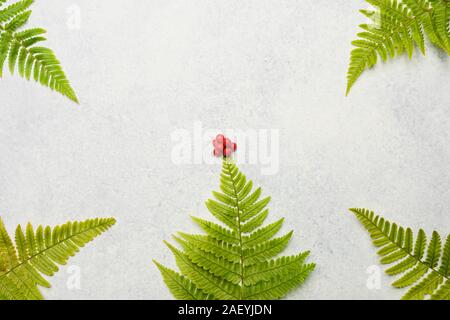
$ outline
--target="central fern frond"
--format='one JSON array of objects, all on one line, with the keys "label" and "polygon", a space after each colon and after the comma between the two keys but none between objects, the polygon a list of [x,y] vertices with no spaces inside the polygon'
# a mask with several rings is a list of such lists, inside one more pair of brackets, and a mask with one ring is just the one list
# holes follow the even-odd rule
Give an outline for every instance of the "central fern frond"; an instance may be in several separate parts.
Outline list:
[{"label": "central fern frond", "polygon": [[30,223],[25,230],[18,226],[15,233],[15,247],[0,217],[0,300],[34,300],[43,298],[37,286],[50,287],[49,283],[41,274],[51,276],[58,271],[58,265],[64,265],[70,257],[76,254],[79,249],[115,224],[115,220],[111,218],[100,218],[88,220],[81,222],[71,222],[52,228],[48,226],[44,227],[39,226],[35,231]]},{"label": "central fern frond", "polygon": [[247,181],[246,176],[240,172],[232,160],[224,159],[220,182],[221,192],[213,192],[215,200],[209,200],[205,203],[208,209],[224,226],[195,217],[193,219],[207,235],[194,235],[180,232],[175,238],[183,250],[181,250],[170,244],[166,243],[174,255],[181,274],[169,269],[155,261],[169,289],[177,299],[198,300],[210,299],[231,300],[278,299],[286,295],[289,291],[302,284],[313,270],[316,265],[304,263],[310,252],[301,253],[296,255],[274,258],[285,249],[292,235],[292,231],[280,237],[274,238],[283,225],[283,218],[263,227],[268,214],[269,197],[261,199],[261,187],[254,190],[252,181]]},{"label": "central fern frond", "polygon": [[379,57],[384,61],[407,52],[408,56],[412,57],[415,45],[425,54],[425,34],[430,42],[450,55],[450,0],[365,0],[378,10],[360,10],[364,15],[374,22],[370,24],[361,24],[360,26],[363,31],[358,34],[359,39],[351,43],[356,47],[351,53],[350,64],[347,77],[348,81],[347,90],[347,95],[359,77],[365,70],[374,66],[377,62]]},{"label": "central fern frond", "polygon": [[392,285],[397,288],[411,287],[407,293],[402,298],[406,300],[421,300],[428,296],[434,300],[450,300],[450,235],[448,235],[443,247],[441,237],[436,231],[433,232],[427,248],[427,238],[425,233],[421,228],[418,232],[414,241],[413,231],[409,228],[404,228],[388,221],[368,210],[364,209],[350,209],[369,232],[375,246],[381,249],[377,252],[381,257],[381,264],[395,264],[385,271],[390,276],[401,275]]},{"label": "central fern frond", "polygon": [[[4,64],[8,60],[8,67],[12,75],[17,70],[20,76],[29,80],[32,78],[40,84],[58,92],[75,102],[78,103],[78,99],[65,74],[58,60],[52,50],[41,46],[36,46],[36,44],[45,40],[43,36],[46,32],[43,28],[34,28],[19,31],[28,21],[31,14],[29,8],[34,1],[32,0],[22,0],[12,4],[5,8],[0,10],[0,77],[2,77]],[[0,1],[0,7],[7,1]]]}]

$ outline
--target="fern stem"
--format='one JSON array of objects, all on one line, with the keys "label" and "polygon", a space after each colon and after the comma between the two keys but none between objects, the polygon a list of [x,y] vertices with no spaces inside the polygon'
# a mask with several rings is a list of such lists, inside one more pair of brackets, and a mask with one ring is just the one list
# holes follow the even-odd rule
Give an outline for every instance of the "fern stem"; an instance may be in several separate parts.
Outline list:
[{"label": "fern stem", "polygon": [[241,210],[240,210],[238,194],[236,187],[235,182],[231,174],[230,167],[225,157],[223,160],[225,165],[226,165],[227,170],[227,174],[229,175],[233,185],[233,191],[235,195],[236,200],[237,216],[237,229],[239,238],[239,242],[240,264],[240,286],[239,299],[242,300],[243,298],[244,275],[244,260],[245,260],[243,252],[243,245],[241,227]]}]

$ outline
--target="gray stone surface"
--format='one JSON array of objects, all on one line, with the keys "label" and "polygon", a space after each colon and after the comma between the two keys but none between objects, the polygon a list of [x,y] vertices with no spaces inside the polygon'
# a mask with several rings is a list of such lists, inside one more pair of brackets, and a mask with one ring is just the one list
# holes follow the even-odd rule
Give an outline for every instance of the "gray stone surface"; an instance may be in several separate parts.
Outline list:
[{"label": "gray stone surface", "polygon": [[[10,231],[19,223],[52,224],[98,216],[115,216],[119,223],[69,261],[69,266],[79,266],[81,273],[81,289],[69,289],[67,282],[71,275],[66,265],[52,280],[53,289],[43,291],[48,299],[171,299],[151,259],[173,266],[173,258],[162,242],[177,230],[198,231],[189,218],[189,214],[209,216],[203,204],[218,183],[219,163],[175,165],[171,155],[174,147],[171,134],[183,128],[192,133],[196,121],[208,129],[279,130],[279,171],[272,175],[261,174],[260,165],[244,164],[240,166],[271,198],[271,219],[286,216],[284,230],[296,230],[288,252],[310,249],[318,268],[303,288],[289,295],[288,299],[397,299],[403,293],[388,286],[391,279],[381,274],[381,289],[369,289],[367,269],[379,261],[366,232],[346,210],[350,207],[368,207],[401,224],[430,232],[435,229],[446,235],[450,226],[450,108],[449,58],[431,47],[426,57],[416,54],[411,61],[401,57],[364,74],[348,98],[344,97],[346,72],[351,42],[364,18],[357,10],[366,6],[363,1],[288,0],[220,1],[142,0],[128,1],[36,1],[30,25],[46,27],[49,31],[47,46],[54,48],[80,98],[81,105],[77,106],[44,88],[16,77],[7,76],[0,81],[0,213]],[[74,16],[79,8],[81,28],[74,28]]]}]

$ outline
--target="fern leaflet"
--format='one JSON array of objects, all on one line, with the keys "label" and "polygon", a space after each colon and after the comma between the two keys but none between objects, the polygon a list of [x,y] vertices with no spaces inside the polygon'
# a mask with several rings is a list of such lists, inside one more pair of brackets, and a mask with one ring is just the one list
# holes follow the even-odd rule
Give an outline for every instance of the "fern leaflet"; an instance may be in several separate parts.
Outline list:
[{"label": "fern leaflet", "polygon": [[35,45],[47,39],[43,35],[47,32],[41,28],[36,28],[21,30],[23,26],[27,23],[32,11],[28,8],[33,4],[34,0],[20,0],[2,9],[1,8],[5,1],[0,1],[0,77],[2,77],[5,62],[8,62],[8,67],[12,75],[17,70],[20,76],[29,80],[32,78],[40,84],[58,92],[75,102],[78,103],[78,99],[65,74],[58,60],[52,50],[41,46]]},{"label": "fern leaflet", "polygon": [[292,231],[282,237],[274,238],[282,226],[283,219],[267,225],[263,226],[268,214],[266,207],[270,199],[269,197],[261,199],[261,188],[252,191],[253,185],[230,159],[224,158],[220,182],[220,192],[213,192],[214,199],[207,200],[206,206],[210,212],[222,225],[209,221],[194,217],[194,221],[202,228],[206,235],[196,235],[181,233],[174,237],[182,249],[166,243],[174,255],[181,274],[154,261],[161,273],[164,281],[176,299],[196,300],[215,299],[228,300],[278,299],[283,297],[290,291],[303,283],[316,266],[312,263],[304,263],[310,252],[276,258],[277,255],[285,249],[292,235]]},{"label": "fern leaflet", "polygon": [[450,1],[446,0],[365,0],[378,10],[361,10],[362,14],[374,22],[372,24],[360,24],[362,30],[358,35],[358,39],[351,43],[355,47],[351,53],[350,64],[347,76],[347,96],[357,80],[366,69],[371,68],[377,63],[379,57],[384,61],[406,52],[411,59],[415,46],[419,47],[422,53],[425,54],[425,34],[430,42],[450,55]]},{"label": "fern leaflet", "polygon": [[402,299],[407,300],[423,300],[427,295],[433,300],[450,300],[450,235],[448,235],[444,244],[439,234],[435,230],[432,234],[427,246],[427,237],[424,231],[420,229],[415,238],[411,229],[402,227],[388,221],[371,211],[364,209],[350,209],[369,232],[375,246],[380,248],[378,254],[380,255],[382,264],[395,264],[386,270],[387,274],[392,276],[397,275],[401,276],[391,285],[397,288],[403,288],[410,287],[409,291],[404,295]]},{"label": "fern leaflet", "polygon": [[15,233],[15,247],[0,217],[0,300],[31,300],[44,299],[37,286],[50,287],[49,283],[41,274],[51,276],[58,271],[58,265],[65,265],[70,256],[77,254],[79,249],[115,224],[115,220],[111,218],[100,218],[88,220],[81,222],[68,222],[62,225],[52,228],[48,226],[44,227],[39,226],[35,231],[30,223],[24,230],[19,224]]}]

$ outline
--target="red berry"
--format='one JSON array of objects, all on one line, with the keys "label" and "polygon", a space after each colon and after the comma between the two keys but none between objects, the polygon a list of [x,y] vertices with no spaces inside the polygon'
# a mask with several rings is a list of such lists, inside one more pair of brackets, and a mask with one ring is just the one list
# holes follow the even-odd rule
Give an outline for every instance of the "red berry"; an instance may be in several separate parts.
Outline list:
[{"label": "red berry", "polygon": [[223,149],[223,147],[221,146],[217,146],[214,148],[218,153],[222,153]]},{"label": "red berry", "polygon": [[213,144],[214,148],[220,147],[221,148],[222,147],[222,143],[220,143],[215,139],[214,141],[213,139]]},{"label": "red berry", "polygon": [[214,145],[213,155],[217,157],[227,157],[231,156],[233,152],[235,152],[237,148],[237,144],[233,142],[222,134],[218,134],[214,140],[212,141],[213,147]]},{"label": "red berry", "polygon": [[225,139],[224,135],[220,134],[219,133],[216,137],[216,141],[219,143],[223,143],[224,139]]},{"label": "red berry", "polygon": [[233,151],[231,151],[233,150],[229,148],[225,148],[224,151],[224,156],[228,157],[229,156],[231,155]]}]

